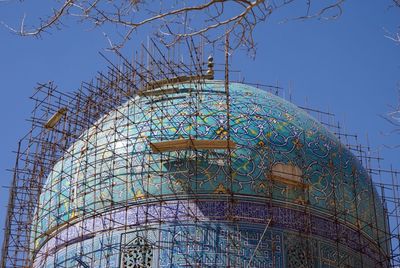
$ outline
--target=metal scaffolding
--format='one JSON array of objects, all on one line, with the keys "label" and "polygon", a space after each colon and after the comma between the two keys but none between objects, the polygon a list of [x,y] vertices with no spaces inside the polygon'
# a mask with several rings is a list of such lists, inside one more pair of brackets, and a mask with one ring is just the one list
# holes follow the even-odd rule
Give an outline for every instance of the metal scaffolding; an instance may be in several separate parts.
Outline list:
[{"label": "metal scaffolding", "polygon": [[[132,182],[126,181],[122,176],[110,184],[98,180],[95,174],[91,177],[85,173],[98,163],[88,161],[81,157],[91,150],[99,150],[98,154],[106,154],[102,147],[113,147],[113,157],[120,159],[118,168],[128,171],[148,166],[150,171],[142,175],[143,188],[149,187],[149,181],[162,176],[161,166],[174,165],[175,173],[183,172],[178,168],[183,158],[188,160],[184,172],[194,176],[205,171],[198,169],[198,162],[205,158],[211,161],[221,161],[230,168],[227,174],[232,174],[231,157],[237,145],[231,140],[230,97],[229,89],[235,73],[229,69],[229,54],[227,45],[225,64],[215,65],[212,57],[205,59],[204,48],[195,46],[192,42],[186,46],[189,62],[178,61],[180,53],[175,49],[161,49],[154,43],[142,49],[132,63],[120,54],[118,66],[111,62],[107,73],[101,73],[91,82],[82,84],[80,89],[72,93],[66,93],[53,83],[39,84],[31,98],[35,104],[30,120],[32,128],[19,142],[10,190],[2,253],[2,267],[32,267],[35,259],[44,260],[53,254],[53,250],[42,245],[49,244],[55,232],[76,225],[76,215],[86,215],[94,220],[103,212],[96,204],[85,204],[86,200],[78,200],[78,189],[69,189],[68,200],[71,204],[83,202],[84,211],[74,205],[70,205],[68,215],[57,219],[41,232],[37,227],[38,211],[48,209],[40,206],[47,178],[55,172],[55,165],[64,159],[69,158],[84,168],[59,176],[79,177],[83,171],[85,178],[81,183],[90,188],[100,184],[112,194],[114,189],[121,186],[128,188]],[[374,182],[370,186],[371,191],[378,191],[379,200],[374,200],[373,209],[382,202],[385,212],[385,229],[374,230],[358,216],[356,199],[355,223],[359,237],[354,238],[361,245],[366,242],[363,233],[367,229],[379,238],[384,238],[377,242],[378,251],[389,252],[385,257],[380,256],[375,259],[376,267],[382,267],[389,262],[391,267],[398,267],[400,263],[400,202],[398,177],[400,172],[392,168],[386,169],[381,167],[382,158],[369,147],[360,144],[356,135],[346,134],[331,113],[307,107],[299,107],[316,118],[356,155]],[[137,144],[130,140],[129,129],[126,133],[118,132],[118,141],[126,140],[125,149],[118,147],[117,141],[111,135],[105,142],[97,140],[96,131],[105,115],[115,118],[112,124],[135,125],[134,119],[144,115],[152,123],[147,136],[140,138],[151,145],[152,152],[136,166],[124,161],[124,154]],[[224,123],[219,132],[220,140],[202,140],[198,131],[202,113],[198,106],[208,107],[198,92],[204,92],[205,80],[213,80],[220,87],[206,93],[213,96],[212,101],[221,100],[219,116]],[[296,199],[297,205],[301,205],[304,230],[300,235],[307,249],[305,258],[312,259],[313,245],[312,235],[313,231],[312,208],[309,201],[310,186],[306,180],[289,180],[287,176],[272,174],[271,183],[293,184],[302,200]],[[227,220],[234,226],[226,231],[228,249],[226,253],[233,267],[240,253],[245,250],[238,240],[240,217],[235,216],[236,198],[233,183],[225,185],[217,185],[219,192],[225,194],[228,210]],[[336,213],[326,216],[336,224],[337,238],[335,244],[338,253],[334,265],[341,268],[347,262],[339,254],[346,243],[340,235],[339,218],[346,214],[340,204],[341,200],[334,194],[333,205]],[[191,127],[187,135],[173,141],[165,140],[171,127],[163,122],[175,116]],[[179,189],[186,189],[185,217],[199,222],[198,213],[191,211],[191,200],[202,197],[196,189],[190,188],[183,179],[177,184]],[[168,114],[168,110],[180,96],[170,95],[178,91],[188,95],[187,109],[193,114]],[[118,203],[104,193],[93,198],[113,210],[125,208],[125,221],[128,216],[128,202],[123,199]],[[257,241],[247,265],[255,265],[260,244],[265,237],[266,229],[274,227],[274,219],[270,217],[261,222],[265,228]],[[80,237],[57,238],[58,249],[69,244],[71,239],[75,241],[84,240],[94,228],[81,225]],[[171,198],[154,195],[150,191],[133,193],[135,203],[147,198],[162,205]],[[146,208],[144,223],[158,223],[161,230],[163,221],[157,214],[162,212]],[[283,95],[284,90],[278,86],[253,84],[254,86],[278,95]],[[195,235],[180,229],[180,234],[188,245],[197,241]],[[93,260],[87,260],[84,256],[76,255],[76,262],[83,267],[92,267]],[[136,99],[147,106],[147,111],[140,110],[140,105],[129,107],[129,100]],[[271,190],[264,200],[265,206],[272,209],[273,195]],[[109,176],[117,166],[103,168],[103,178]],[[121,247],[110,242],[111,248],[101,249],[112,253]],[[112,241],[111,233],[102,232],[101,240]],[[123,222],[114,222],[110,226],[123,226],[128,231],[128,226]],[[125,107],[123,111],[138,109],[128,116],[118,107]],[[272,251],[277,250],[274,245],[276,241],[271,238]],[[153,235],[153,227],[148,227],[148,236]],[[101,263],[102,267],[112,267],[110,263]],[[77,140],[85,144],[81,147],[76,145]],[[62,207],[61,198],[55,206]],[[193,261],[191,257],[185,262],[189,265]],[[161,241],[156,247],[166,247]],[[361,265],[365,255],[360,254]],[[146,242],[135,240],[138,245]],[[220,82],[214,78],[220,76]],[[109,222],[114,220],[110,215]],[[357,186],[354,182],[354,192]],[[118,129],[115,125],[111,129]],[[186,85],[181,87],[173,85]]]}]

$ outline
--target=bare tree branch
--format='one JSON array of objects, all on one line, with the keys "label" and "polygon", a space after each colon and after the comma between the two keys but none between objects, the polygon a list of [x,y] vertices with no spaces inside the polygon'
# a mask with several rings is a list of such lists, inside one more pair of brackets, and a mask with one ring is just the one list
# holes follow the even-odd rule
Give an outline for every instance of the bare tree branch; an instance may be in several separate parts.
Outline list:
[{"label": "bare tree branch", "polygon": [[[398,106],[390,106],[390,112],[383,116],[384,119],[389,122],[390,126],[391,124],[394,129],[389,133],[391,134],[400,135],[400,81],[397,85],[398,96],[397,105]],[[392,33],[385,29],[384,29],[386,33],[385,37],[391,40],[400,45],[400,27],[398,27],[398,32],[396,33]],[[393,0],[394,6],[400,8],[400,0]],[[397,145],[393,148],[400,148],[400,145]]]},{"label": "bare tree branch", "polygon": [[[305,5],[306,11],[304,15],[298,16],[298,19],[319,18],[335,18],[341,14],[341,6],[344,0],[328,0],[318,1],[319,8],[313,9],[312,0],[303,1],[297,0],[178,0],[170,0],[166,1],[158,0],[62,0],[54,2],[60,4],[54,8],[49,16],[44,18],[39,18],[39,22],[36,26],[28,27],[26,23],[26,16],[22,18],[20,27],[14,28],[3,22],[6,27],[13,32],[23,36],[40,36],[45,32],[61,26],[64,19],[71,17],[83,23],[89,23],[96,27],[111,25],[119,26],[123,33],[121,39],[111,43],[111,36],[106,34],[108,42],[116,48],[122,47],[138,28],[148,25],[156,26],[158,30],[158,35],[166,45],[171,45],[188,37],[201,36],[210,42],[216,42],[222,39],[228,33],[236,39],[231,41],[236,47],[243,46],[253,50],[255,45],[253,35],[255,28],[260,22],[264,21],[274,12],[282,7],[296,4]],[[335,10],[333,15],[325,16]]]},{"label": "bare tree branch", "polygon": [[398,95],[397,106],[391,106],[389,107],[390,111],[385,115],[381,117],[388,122],[394,129],[388,134],[393,135],[400,135],[400,84],[399,82],[397,87],[398,91]]},{"label": "bare tree branch", "polygon": [[386,35],[385,33],[385,37],[399,44],[400,44],[400,32],[394,33],[392,33],[385,29]]}]

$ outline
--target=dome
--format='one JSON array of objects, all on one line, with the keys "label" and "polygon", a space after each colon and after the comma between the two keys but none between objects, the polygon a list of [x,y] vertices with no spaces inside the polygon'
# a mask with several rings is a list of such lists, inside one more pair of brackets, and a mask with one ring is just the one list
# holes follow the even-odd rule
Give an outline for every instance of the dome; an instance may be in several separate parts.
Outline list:
[{"label": "dome", "polygon": [[387,261],[388,247],[384,233],[387,224],[383,206],[370,178],[358,159],[328,130],[300,108],[268,92],[241,83],[229,83],[230,99],[226,101],[223,81],[206,80],[205,82],[191,82],[164,85],[141,93],[100,119],[78,139],[55,165],[47,180],[41,195],[32,234],[35,251],[34,256],[34,267],[78,267],[171,267],[192,266],[197,267],[335,267],[338,263],[352,267],[384,267]]}]

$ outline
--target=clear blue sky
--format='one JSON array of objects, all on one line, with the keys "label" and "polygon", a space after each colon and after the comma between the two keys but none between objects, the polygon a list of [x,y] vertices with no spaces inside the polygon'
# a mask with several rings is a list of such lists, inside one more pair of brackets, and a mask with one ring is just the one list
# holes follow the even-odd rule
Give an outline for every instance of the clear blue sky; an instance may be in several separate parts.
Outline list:
[{"label": "clear blue sky", "polygon": [[[343,16],[335,21],[299,21],[280,24],[275,16],[269,21],[259,26],[256,32],[258,47],[256,60],[248,59],[245,53],[237,53],[233,63],[235,69],[240,69],[247,81],[263,83],[277,83],[285,87],[292,81],[295,103],[304,105],[306,98],[310,106],[330,111],[336,114],[338,119],[345,124],[348,132],[357,133],[363,138],[368,133],[371,146],[378,147],[400,144],[399,136],[386,136],[381,133],[390,131],[391,126],[378,116],[389,111],[388,104],[397,105],[396,83],[400,81],[400,46],[386,38],[384,28],[394,31],[400,24],[400,9],[387,9],[392,2],[388,0],[369,0],[365,1],[349,1],[345,4]],[[98,54],[108,44],[99,31],[89,31],[84,27],[72,23],[61,31],[55,31],[50,35],[44,35],[42,39],[22,38],[12,34],[0,26],[0,79],[1,83],[0,112],[1,123],[0,142],[0,185],[10,185],[11,174],[5,169],[12,168],[15,160],[12,151],[16,149],[18,140],[29,130],[29,123],[24,120],[29,117],[33,102],[28,99],[36,82],[54,80],[59,87],[69,92],[78,88],[81,81],[89,80],[100,70],[104,70],[107,64]],[[14,23],[24,14],[10,4],[0,2],[0,20]],[[385,166],[393,163],[395,167],[400,168],[400,149],[392,150],[382,148],[382,152],[385,159]],[[6,210],[8,190],[3,188],[0,193],[0,225],[3,226]],[[43,7],[35,1],[34,10],[27,10],[34,13]]]}]

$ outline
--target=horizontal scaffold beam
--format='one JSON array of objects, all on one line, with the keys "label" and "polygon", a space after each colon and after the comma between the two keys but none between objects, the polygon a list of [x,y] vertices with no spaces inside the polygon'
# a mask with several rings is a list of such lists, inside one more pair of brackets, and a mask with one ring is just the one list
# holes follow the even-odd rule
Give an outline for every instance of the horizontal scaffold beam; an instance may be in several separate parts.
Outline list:
[{"label": "horizontal scaffold beam", "polygon": [[208,140],[186,139],[179,139],[177,140],[173,140],[158,142],[150,142],[150,147],[154,153],[160,153],[173,151],[188,150],[206,150],[235,149],[237,144],[231,140]]}]

